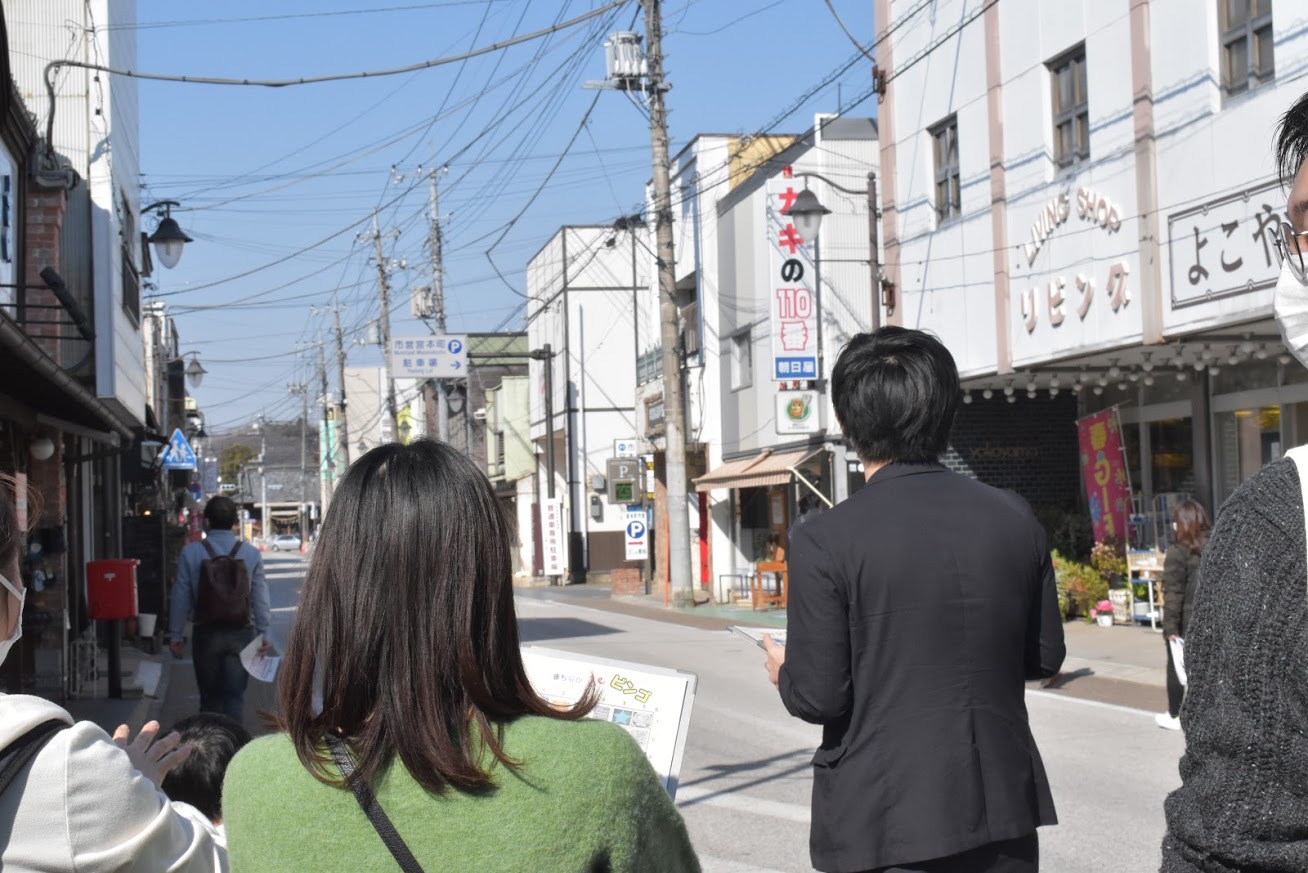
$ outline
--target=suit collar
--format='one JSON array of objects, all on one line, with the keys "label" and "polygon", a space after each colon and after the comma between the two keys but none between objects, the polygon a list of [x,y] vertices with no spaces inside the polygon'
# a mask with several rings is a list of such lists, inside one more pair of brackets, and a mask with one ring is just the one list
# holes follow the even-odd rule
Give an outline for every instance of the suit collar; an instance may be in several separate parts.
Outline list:
[{"label": "suit collar", "polygon": [[947,468],[939,462],[913,463],[896,461],[889,464],[879,470],[868,480],[867,485],[872,485],[903,477],[929,473],[947,472]]}]

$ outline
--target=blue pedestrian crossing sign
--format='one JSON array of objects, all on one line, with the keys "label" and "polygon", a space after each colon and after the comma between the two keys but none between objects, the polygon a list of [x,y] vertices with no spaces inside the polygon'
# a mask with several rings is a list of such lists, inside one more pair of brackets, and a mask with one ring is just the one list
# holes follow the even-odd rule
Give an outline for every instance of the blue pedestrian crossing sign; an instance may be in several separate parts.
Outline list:
[{"label": "blue pedestrian crossing sign", "polygon": [[162,470],[197,470],[197,458],[191,446],[180,429],[176,429],[163,453],[161,466]]}]

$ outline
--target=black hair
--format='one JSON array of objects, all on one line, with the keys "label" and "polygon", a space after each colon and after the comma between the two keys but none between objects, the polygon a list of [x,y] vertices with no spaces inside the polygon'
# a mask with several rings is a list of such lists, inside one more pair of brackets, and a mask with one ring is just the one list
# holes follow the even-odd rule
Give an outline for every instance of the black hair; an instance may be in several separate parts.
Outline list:
[{"label": "black hair", "polygon": [[324,735],[337,730],[349,740],[358,762],[351,781],[372,782],[396,756],[411,776],[428,791],[489,789],[493,784],[491,771],[497,762],[515,768],[500,742],[502,725],[526,714],[573,720],[585,717],[596,704],[593,686],[573,705],[558,709],[532,689],[521,655],[512,584],[512,528],[488,480],[472,461],[445,444],[421,438],[408,445],[389,443],[369,451],[356,461],[341,480],[327,511],[303,586],[279,676],[280,728],[287,732],[302,764],[319,780],[340,786],[343,782],[321,749]]},{"label": "black hair", "polygon": [[918,463],[936,461],[947,447],[961,395],[961,386],[953,356],[936,337],[921,331],[886,325],[871,333],[857,334],[841,351],[832,373],[832,397],[837,417],[846,438],[863,462],[884,463],[895,461]]},{"label": "black hair", "polygon": [[251,735],[241,724],[230,717],[219,713],[204,712],[182,719],[173,728],[192,749],[190,756],[164,778],[162,788],[169,799],[190,804],[215,823],[222,819],[221,799],[224,776],[232,759],[238,751],[252,739]]},{"label": "black hair", "polygon": [[1290,187],[1298,171],[1308,157],[1308,92],[1297,100],[1278,121],[1275,133],[1275,159],[1279,177],[1283,186]]},{"label": "black hair", "polygon": [[236,505],[230,498],[223,496],[215,496],[209,500],[205,507],[203,515],[211,530],[231,530],[238,523],[238,510]]}]

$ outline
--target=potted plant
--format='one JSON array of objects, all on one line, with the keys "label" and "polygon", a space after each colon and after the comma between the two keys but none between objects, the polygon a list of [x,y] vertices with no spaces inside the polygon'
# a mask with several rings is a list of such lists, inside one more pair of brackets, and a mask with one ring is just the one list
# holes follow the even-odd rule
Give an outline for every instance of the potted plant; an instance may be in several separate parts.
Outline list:
[{"label": "potted plant", "polygon": [[[1090,619],[1092,615],[1092,609],[1101,601],[1105,601],[1108,596],[1108,582],[1093,566],[1069,560],[1055,551],[1052,555],[1061,604],[1066,603],[1065,617],[1084,616]],[[1108,609],[1111,615],[1111,602]]]},{"label": "potted plant", "polygon": [[1104,599],[1095,604],[1090,611],[1091,617],[1095,619],[1099,626],[1104,627],[1111,627],[1114,622],[1114,610],[1112,602],[1108,599]]}]

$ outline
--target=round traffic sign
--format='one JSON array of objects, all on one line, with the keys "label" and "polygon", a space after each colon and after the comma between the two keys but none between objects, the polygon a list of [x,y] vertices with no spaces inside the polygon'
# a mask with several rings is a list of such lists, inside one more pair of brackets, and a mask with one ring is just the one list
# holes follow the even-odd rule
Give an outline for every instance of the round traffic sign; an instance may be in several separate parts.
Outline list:
[{"label": "round traffic sign", "polygon": [[449,340],[447,347],[448,351],[452,354],[459,354],[463,348],[463,343],[458,340]]},{"label": "round traffic sign", "polygon": [[646,526],[644,522],[638,520],[634,520],[627,523],[626,532],[629,539],[636,540],[642,539],[645,536]]}]

